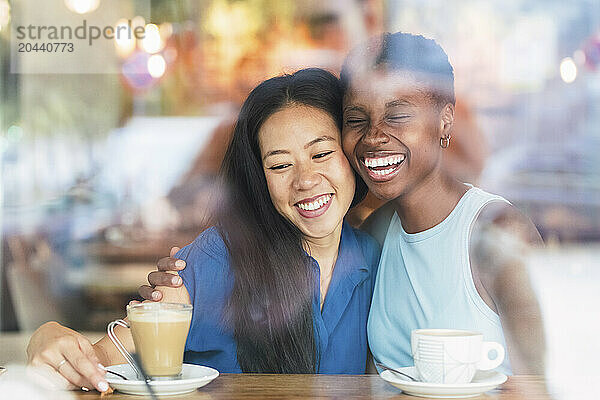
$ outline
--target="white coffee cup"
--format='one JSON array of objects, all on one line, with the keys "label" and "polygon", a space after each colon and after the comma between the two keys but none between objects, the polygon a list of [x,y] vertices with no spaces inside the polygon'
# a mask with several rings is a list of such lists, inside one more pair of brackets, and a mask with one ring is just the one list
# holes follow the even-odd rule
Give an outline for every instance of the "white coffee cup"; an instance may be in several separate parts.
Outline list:
[{"label": "white coffee cup", "polygon": [[[471,382],[477,370],[490,370],[499,366],[503,361],[505,354],[505,350],[501,344],[494,342],[485,342],[481,333],[472,331],[449,329],[419,329],[411,331],[411,341],[412,353],[416,368],[423,382],[448,384],[465,383]],[[495,358],[490,358],[490,354],[494,350],[496,354]]]}]

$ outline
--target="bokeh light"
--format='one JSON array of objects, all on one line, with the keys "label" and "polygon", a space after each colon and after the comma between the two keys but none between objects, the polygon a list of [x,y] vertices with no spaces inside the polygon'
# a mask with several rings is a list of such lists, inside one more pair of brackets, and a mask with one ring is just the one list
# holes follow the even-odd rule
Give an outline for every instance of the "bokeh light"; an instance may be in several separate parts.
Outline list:
[{"label": "bokeh light", "polygon": [[147,24],[145,28],[145,36],[142,42],[142,46],[145,51],[152,54],[159,52],[164,47],[164,43],[160,35],[159,27],[154,24]]},{"label": "bokeh light", "polygon": [[158,54],[153,54],[155,55],[150,56],[148,60],[147,65],[148,71],[153,78],[159,78],[163,76],[166,70],[166,62],[162,55]]},{"label": "bokeh light", "polygon": [[65,4],[69,10],[79,14],[85,14],[93,11],[97,9],[100,3],[100,0],[65,0]]},{"label": "bokeh light", "polygon": [[4,26],[7,26],[10,21],[10,6],[7,0],[0,0],[0,29],[1,31]]},{"label": "bokeh light", "polygon": [[577,67],[575,63],[572,58],[566,57],[561,61],[560,68],[560,75],[562,80],[566,83],[572,83],[576,79],[577,75]]},{"label": "bokeh light", "polygon": [[115,29],[115,45],[117,50],[117,54],[122,57],[126,57],[132,53],[136,46],[136,41],[135,36],[132,31],[132,29],[129,25],[127,20],[122,19],[117,22]]}]

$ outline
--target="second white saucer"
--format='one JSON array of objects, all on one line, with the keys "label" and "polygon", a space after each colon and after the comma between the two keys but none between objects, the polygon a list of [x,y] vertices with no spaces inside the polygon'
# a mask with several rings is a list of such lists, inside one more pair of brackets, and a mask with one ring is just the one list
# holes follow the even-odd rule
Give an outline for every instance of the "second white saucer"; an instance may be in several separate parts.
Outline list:
[{"label": "second white saucer", "polygon": [[[505,382],[508,379],[506,375],[496,371],[478,371],[473,379],[470,383],[458,384],[441,384],[422,382],[414,382],[404,377],[389,370],[384,370],[380,375],[383,380],[400,389],[405,393],[414,396],[436,398],[447,398],[474,397],[493,389]],[[410,376],[419,376],[415,367],[405,367],[397,369],[400,371]]]}]

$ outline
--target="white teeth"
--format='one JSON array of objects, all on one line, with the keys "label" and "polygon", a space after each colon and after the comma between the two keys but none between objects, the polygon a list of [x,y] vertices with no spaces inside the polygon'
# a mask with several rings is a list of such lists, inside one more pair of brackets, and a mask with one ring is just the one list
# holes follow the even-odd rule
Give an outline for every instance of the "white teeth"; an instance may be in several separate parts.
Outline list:
[{"label": "white teeth", "polygon": [[307,203],[297,203],[298,207],[304,210],[308,210],[310,211],[318,209],[322,207],[330,201],[332,196],[331,194],[329,194],[322,196],[313,202]]},{"label": "white teeth", "polygon": [[388,174],[392,172],[393,170],[393,168],[389,169],[381,170],[374,170],[370,171],[378,175],[383,176]]},{"label": "white teeth", "polygon": [[364,164],[369,168],[385,166],[391,165],[395,165],[401,163],[405,159],[405,155],[396,155],[392,156],[376,158],[364,158]]}]

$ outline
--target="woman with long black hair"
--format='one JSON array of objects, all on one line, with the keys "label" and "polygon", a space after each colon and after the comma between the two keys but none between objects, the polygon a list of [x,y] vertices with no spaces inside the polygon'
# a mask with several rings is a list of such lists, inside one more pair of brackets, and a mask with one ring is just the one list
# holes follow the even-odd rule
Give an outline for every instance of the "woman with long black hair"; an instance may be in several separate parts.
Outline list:
[{"label": "woman with long black hair", "polygon": [[[367,353],[366,324],[380,248],[371,237],[350,227],[342,220],[349,208],[364,196],[366,188],[350,167],[341,147],[342,97],[339,80],[328,72],[318,69],[307,69],[265,81],[253,90],[242,107],[222,168],[224,188],[223,205],[213,225],[176,255],[188,265],[180,274],[184,285],[178,288],[162,288],[164,302],[192,302],[194,310],[186,347],[186,361],[211,366],[222,372],[292,373],[364,373]],[[98,363],[109,365],[123,362],[122,357],[106,337],[92,346],[83,336],[55,323],[47,323],[32,336],[28,350],[30,364],[51,366],[74,386],[93,386],[102,391],[108,388]],[[116,333],[132,348],[133,343],[127,329]]]}]

